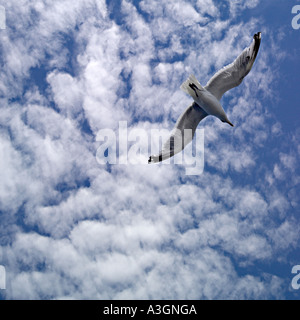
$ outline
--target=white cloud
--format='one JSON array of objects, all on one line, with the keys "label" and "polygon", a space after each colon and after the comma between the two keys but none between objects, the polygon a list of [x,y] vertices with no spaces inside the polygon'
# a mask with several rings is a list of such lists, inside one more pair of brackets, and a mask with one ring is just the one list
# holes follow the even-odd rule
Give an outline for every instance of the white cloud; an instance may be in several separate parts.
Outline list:
[{"label": "white cloud", "polygon": [[51,87],[54,96],[54,100],[56,104],[63,114],[64,114],[69,118],[77,117],[76,116],[81,111],[81,107],[83,99],[83,91],[79,84],[77,80],[73,78],[70,74],[66,73],[52,72],[47,76],[47,80]]}]

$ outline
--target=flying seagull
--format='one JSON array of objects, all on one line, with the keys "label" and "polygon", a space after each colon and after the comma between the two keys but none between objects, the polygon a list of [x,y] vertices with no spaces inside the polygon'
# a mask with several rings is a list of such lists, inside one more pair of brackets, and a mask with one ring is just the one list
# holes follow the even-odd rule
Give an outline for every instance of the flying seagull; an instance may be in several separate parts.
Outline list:
[{"label": "flying seagull", "polygon": [[[202,87],[193,74],[181,85],[181,89],[192,97],[194,101],[182,114],[177,121],[169,139],[165,142],[161,150],[158,155],[150,156],[148,163],[156,163],[167,159],[182,151],[186,145],[192,141],[196,129],[200,121],[209,115],[215,116],[223,122],[233,125],[229,120],[224,110],[219,102],[225,92],[240,85],[246,75],[250,72],[255,60],[260,46],[261,38],[261,31],[253,35],[253,40],[250,46],[244,49],[242,53],[230,64],[224,67],[216,73],[208,82],[205,87]],[[185,129],[190,129],[192,133],[184,135]]]}]

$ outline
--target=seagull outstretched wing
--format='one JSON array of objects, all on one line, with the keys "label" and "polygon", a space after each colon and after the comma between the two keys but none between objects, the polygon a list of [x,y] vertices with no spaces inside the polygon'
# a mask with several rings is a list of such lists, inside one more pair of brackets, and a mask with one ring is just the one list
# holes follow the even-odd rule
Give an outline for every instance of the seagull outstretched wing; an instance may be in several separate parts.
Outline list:
[{"label": "seagull outstretched wing", "polygon": [[[162,149],[158,155],[150,156],[148,163],[156,163],[167,159],[173,156],[183,150],[187,144],[189,144],[192,140],[199,122],[203,119],[208,115],[198,104],[194,102],[193,104],[186,108],[186,109],[177,121],[173,130],[168,140],[164,144]],[[191,134],[186,131],[186,129],[191,129]]]},{"label": "seagull outstretched wing", "polygon": [[244,78],[250,71],[252,67],[258,52],[260,46],[261,38],[261,33],[259,32],[253,36],[253,40],[250,46],[244,49],[242,53],[236,58],[234,62],[226,66],[220,70],[210,79],[204,88],[211,92],[219,101],[225,92],[241,84]]}]

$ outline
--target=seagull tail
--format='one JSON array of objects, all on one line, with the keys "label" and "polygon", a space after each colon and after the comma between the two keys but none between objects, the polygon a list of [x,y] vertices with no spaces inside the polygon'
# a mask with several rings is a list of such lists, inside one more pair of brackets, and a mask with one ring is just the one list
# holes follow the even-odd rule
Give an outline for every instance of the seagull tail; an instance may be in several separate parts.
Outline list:
[{"label": "seagull tail", "polygon": [[182,84],[180,88],[186,93],[190,95],[195,100],[197,100],[199,96],[199,92],[204,90],[203,88],[194,75],[190,75],[188,79]]}]

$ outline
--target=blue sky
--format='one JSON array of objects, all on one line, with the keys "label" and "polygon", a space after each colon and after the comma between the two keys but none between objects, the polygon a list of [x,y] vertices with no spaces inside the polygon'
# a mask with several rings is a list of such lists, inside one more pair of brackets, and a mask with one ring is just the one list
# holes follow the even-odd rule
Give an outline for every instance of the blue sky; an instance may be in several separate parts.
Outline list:
[{"label": "blue sky", "polygon": [[[238,0],[122,1],[82,0],[0,1],[6,12],[6,30],[0,30],[0,150],[0,264],[6,269],[6,289],[0,291],[0,299],[281,299],[299,299],[299,291],[291,287],[293,265],[300,265],[299,170],[300,144],[299,117],[299,102],[300,64],[298,56],[300,30],[292,29],[292,7],[300,1]],[[240,86],[226,93],[221,102],[235,128],[230,127],[211,117],[206,117],[198,126],[204,129],[205,164],[203,174],[196,176],[186,176],[184,165],[147,165],[150,149],[142,154],[146,164],[100,165],[95,156],[100,145],[96,135],[103,129],[118,132],[119,121],[128,121],[128,132],[134,129],[149,133],[155,129],[172,129],[178,117],[191,102],[190,98],[180,90],[180,84],[193,72],[203,86],[218,69],[232,61],[252,40],[253,34],[262,31],[261,48],[252,70]]]}]

